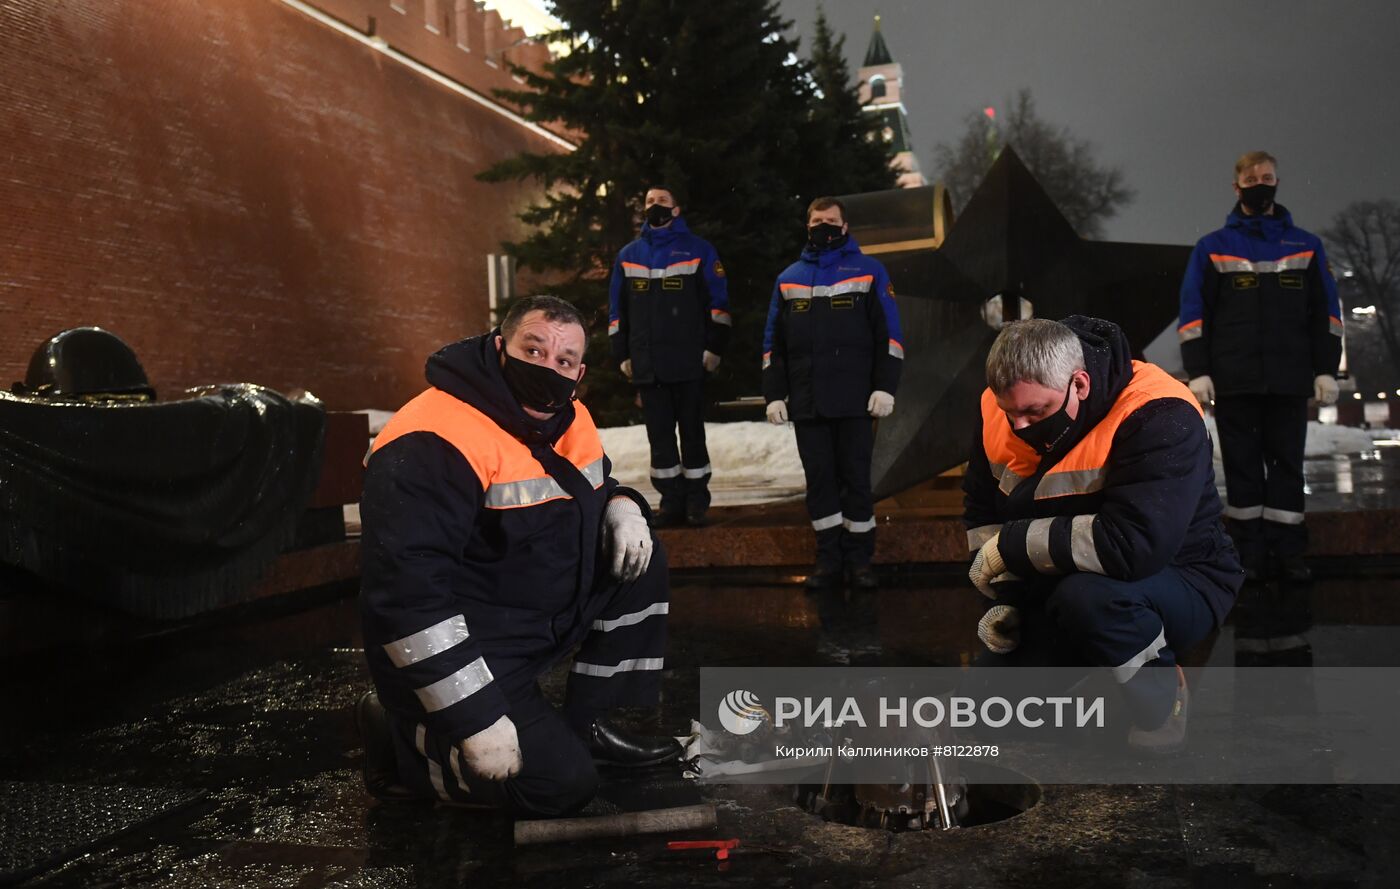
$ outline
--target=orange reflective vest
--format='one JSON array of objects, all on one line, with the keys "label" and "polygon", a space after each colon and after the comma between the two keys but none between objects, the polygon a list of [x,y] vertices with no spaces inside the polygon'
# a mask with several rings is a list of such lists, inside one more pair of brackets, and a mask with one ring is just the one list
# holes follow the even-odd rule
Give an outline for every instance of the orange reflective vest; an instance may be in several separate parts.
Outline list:
[{"label": "orange reflective vest", "polygon": [[[1113,440],[1122,422],[1147,403],[1164,398],[1177,398],[1188,402],[1201,414],[1201,408],[1188,388],[1155,365],[1134,360],[1132,377],[1107,414],[1079,442],[1042,476],[1035,488],[1034,499],[1039,500],[1092,493],[1101,489],[1105,483]],[[1033,448],[1014,434],[1005,414],[1001,411],[991,390],[987,388],[981,398],[983,448],[1000,491],[1009,496],[1023,481],[1037,474],[1041,457]]]},{"label": "orange reflective vest", "polygon": [[[452,445],[466,459],[483,486],[483,505],[490,509],[517,509],[571,497],[531,454],[529,448],[473,406],[440,389],[430,388],[411,400],[391,418],[371,447],[370,455],[401,436],[423,431],[430,432]],[[605,483],[604,450],[591,414],[581,402],[574,402],[575,418],[553,449],[576,467],[596,490]]]}]

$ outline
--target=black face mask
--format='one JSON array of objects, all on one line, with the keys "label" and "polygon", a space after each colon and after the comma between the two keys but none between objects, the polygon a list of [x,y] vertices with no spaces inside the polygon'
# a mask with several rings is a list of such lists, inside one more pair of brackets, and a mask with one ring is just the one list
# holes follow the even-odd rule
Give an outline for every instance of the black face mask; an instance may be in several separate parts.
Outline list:
[{"label": "black face mask", "polygon": [[1260,214],[1268,210],[1274,202],[1277,186],[1272,184],[1259,184],[1241,188],[1239,198],[1241,205],[1253,213]]},{"label": "black face mask", "polygon": [[1013,434],[1028,444],[1039,454],[1047,455],[1053,452],[1076,422],[1066,411],[1073,384],[1072,379],[1061,408],[1055,413],[1021,429],[1012,428]]},{"label": "black face mask", "polygon": [[577,384],[575,380],[566,377],[546,367],[521,360],[503,351],[504,356],[503,375],[507,386],[522,406],[541,412],[555,412],[567,405],[572,399]]},{"label": "black face mask", "polygon": [[826,223],[819,223],[808,228],[808,246],[815,251],[823,251],[844,243],[845,236],[842,232],[842,226]]},{"label": "black face mask", "polygon": [[672,212],[673,208],[671,207],[658,204],[654,204],[646,209],[646,222],[653,228],[660,228],[669,225],[673,218]]}]

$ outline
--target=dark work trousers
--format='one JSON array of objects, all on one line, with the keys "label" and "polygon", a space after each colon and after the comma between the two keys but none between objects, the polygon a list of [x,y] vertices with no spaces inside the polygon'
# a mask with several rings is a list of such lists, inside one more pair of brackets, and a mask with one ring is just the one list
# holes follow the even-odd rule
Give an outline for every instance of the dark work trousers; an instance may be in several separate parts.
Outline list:
[{"label": "dark work trousers", "polygon": [[1205,596],[1190,585],[1177,569],[1171,567],[1140,581],[1123,581],[1088,572],[1070,574],[1043,587],[1039,597],[1034,591],[1016,598],[1021,624],[1021,641],[1017,648],[1005,656],[983,651],[977,666],[1058,667],[1107,667],[1120,688],[1135,724],[1144,729],[1156,728],[1168,717],[1175,699],[1177,657],[1205,638],[1215,628],[1215,619]]},{"label": "dark work trousers", "polygon": [[[666,624],[669,607],[669,576],[664,553],[657,542],[647,571],[636,582],[600,581],[553,646],[508,657],[493,657],[488,643],[482,642],[494,681],[501,683],[510,703],[509,716],[517,729],[523,766],[520,774],[501,782],[488,781],[470,773],[454,740],[390,715],[400,779],[408,787],[426,798],[494,806],[515,815],[555,816],[578,810],[592,798],[599,780],[587,746],[574,727],[588,724],[593,716],[619,706],[654,706],[658,697],[666,643]],[[580,643],[567,682],[563,713],[546,701],[537,683],[538,678]]]},{"label": "dark work trousers", "polygon": [[1232,520],[1230,530],[1245,564],[1258,566],[1271,550],[1278,557],[1302,556],[1308,544],[1304,519],[1304,458],[1307,423],[1307,398],[1299,396],[1251,395],[1222,397],[1216,400],[1215,413],[1227,489],[1226,517]]},{"label": "dark work trousers", "polygon": [[[711,474],[704,424],[703,379],[678,383],[655,383],[639,387],[651,456],[651,482],[661,496],[660,512],[670,520],[689,513],[704,513],[710,505],[709,481]],[[677,429],[681,445],[677,449]]]},{"label": "dark work trousers", "polygon": [[817,564],[819,568],[838,571],[845,565],[852,568],[870,565],[875,546],[875,525],[871,484],[871,465],[874,433],[873,422],[868,416],[794,420],[796,441],[806,480],[806,505],[817,539]]}]

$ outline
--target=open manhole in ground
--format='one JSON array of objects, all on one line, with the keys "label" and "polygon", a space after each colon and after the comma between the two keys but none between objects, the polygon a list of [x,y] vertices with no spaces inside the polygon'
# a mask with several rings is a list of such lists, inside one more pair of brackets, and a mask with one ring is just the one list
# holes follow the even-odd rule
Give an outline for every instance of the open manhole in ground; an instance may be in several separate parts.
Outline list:
[{"label": "open manhole in ground", "polygon": [[921,784],[799,784],[794,787],[794,800],[806,810],[830,822],[891,831],[943,829],[946,824],[959,829],[972,828],[1001,822],[1021,814],[1038,804],[1043,796],[1040,785],[1025,775],[1006,768],[979,764],[961,769],[961,778],[939,785],[932,782]]}]

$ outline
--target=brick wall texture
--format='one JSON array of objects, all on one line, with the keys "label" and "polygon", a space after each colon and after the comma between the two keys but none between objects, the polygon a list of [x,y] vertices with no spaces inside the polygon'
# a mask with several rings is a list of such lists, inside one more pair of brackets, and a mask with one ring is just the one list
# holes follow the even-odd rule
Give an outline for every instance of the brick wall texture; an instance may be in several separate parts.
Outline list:
[{"label": "brick wall texture", "polygon": [[[486,255],[522,233],[514,216],[534,195],[524,187],[478,183],[475,172],[520,150],[558,150],[543,137],[276,0],[0,0],[0,315],[0,386],[22,378],[30,355],[39,342],[65,327],[98,324],[131,343],[163,399],[196,384],[246,380],[281,390],[308,388],[335,409],[395,408],[422,388],[423,359],[445,342],[488,328]],[[537,60],[539,48],[507,47],[521,35],[503,27],[498,16],[452,0],[325,0],[317,5],[364,32],[371,27],[394,46],[482,91],[511,84],[501,54]]]}]

